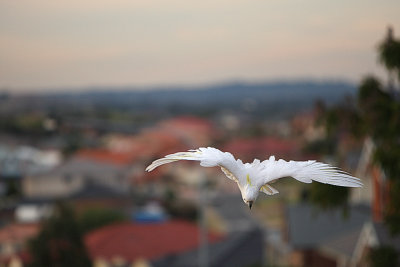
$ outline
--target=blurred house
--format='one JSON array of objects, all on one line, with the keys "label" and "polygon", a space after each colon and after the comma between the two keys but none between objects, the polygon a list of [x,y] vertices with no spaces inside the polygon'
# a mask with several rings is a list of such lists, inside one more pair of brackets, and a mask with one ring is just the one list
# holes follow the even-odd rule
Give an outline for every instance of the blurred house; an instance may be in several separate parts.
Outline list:
[{"label": "blurred house", "polygon": [[289,259],[290,266],[303,266],[312,267],[323,266],[327,267],[332,266],[352,266],[352,257],[355,251],[363,227],[365,223],[371,220],[370,211],[368,206],[362,205],[352,206],[346,215],[342,209],[324,210],[318,210],[307,204],[302,203],[289,206],[287,210],[287,241],[291,248]]},{"label": "blurred house", "polygon": [[137,222],[141,223],[158,222],[163,222],[167,220],[168,219],[168,215],[166,213],[164,208],[157,202],[149,202],[141,209],[132,214],[132,218]]},{"label": "blurred house", "polygon": [[74,206],[76,211],[79,213],[89,209],[97,208],[104,209],[115,209],[119,210],[123,212],[128,212],[133,206],[132,199],[129,192],[118,189],[99,183],[87,183],[80,190],[69,195],[66,201]]},{"label": "blurred house", "polygon": [[178,118],[169,119],[161,122],[152,127],[143,129],[142,131],[135,135],[110,134],[105,139],[105,148],[116,153],[126,153],[135,155],[135,165],[137,170],[133,176],[135,183],[140,182],[153,181],[148,177],[162,176],[160,175],[145,174],[144,169],[153,160],[178,151],[183,151],[201,146],[205,146],[209,145],[215,136],[216,132],[212,124],[207,120],[194,117],[176,117]]},{"label": "blurred house", "polygon": [[384,206],[389,202],[389,182],[380,166],[375,163],[373,159],[374,144],[370,137],[364,140],[362,149],[355,173],[356,176],[361,178],[363,182],[363,188],[360,188],[353,191],[351,197],[353,202],[368,203],[371,207],[374,222],[383,222]]},{"label": "blurred house", "polygon": [[211,122],[205,119],[189,116],[178,117],[164,121],[160,123],[160,128],[172,133],[177,136],[181,138],[189,147],[194,148],[204,146],[208,146],[217,135],[218,134],[216,130]]},{"label": "blurred house", "polygon": [[17,195],[20,193],[21,181],[23,177],[50,170],[61,163],[61,153],[56,150],[40,150],[36,148],[28,146],[16,146],[0,145],[0,195],[7,194],[12,194]]},{"label": "blurred house", "polygon": [[[200,230],[198,226],[190,222],[177,220],[168,220],[156,218],[154,222],[147,215],[144,221],[141,213],[139,221],[114,224],[90,232],[86,237],[86,244],[94,262],[100,266],[115,266],[119,264],[133,265],[138,264],[147,264],[144,266],[161,267],[192,267],[199,266],[199,240]],[[207,256],[209,267],[241,267],[262,264],[264,255],[264,237],[263,232],[246,207],[242,203],[240,196],[236,195],[221,195],[208,198],[209,206],[222,221],[224,234],[214,232],[208,233]]]},{"label": "blurred house", "polygon": [[16,206],[14,210],[14,221],[21,223],[37,223],[49,217],[52,213],[53,207],[49,200],[45,199],[36,199],[32,200],[21,200]]},{"label": "blurred house", "polygon": [[40,150],[33,147],[25,146],[10,147],[6,146],[0,146],[0,177],[7,178],[22,177],[28,174],[35,173],[43,171],[48,170],[58,165],[61,161],[61,152],[54,150]]},{"label": "blurred house", "polygon": [[[209,254],[211,266],[221,266],[226,267],[235,266],[239,267],[248,266],[263,266],[264,262],[265,240],[264,230],[253,216],[248,208],[242,201],[240,195],[236,194],[218,194],[214,196],[208,195],[209,206],[220,219],[221,223],[222,231],[226,233],[223,241],[211,245],[209,249]],[[189,258],[186,266],[197,266],[194,264],[189,264]],[[184,265],[177,265],[183,267]]]},{"label": "blurred house", "polygon": [[[227,236],[221,241],[208,244],[208,266],[213,267],[237,267],[262,266],[263,257],[262,235],[260,235],[260,230],[252,229],[252,230],[244,232],[233,233]],[[167,267],[171,266],[178,267],[196,267],[200,266],[198,261],[199,255],[198,249],[193,249],[179,255],[171,255],[163,258],[152,263],[151,267]]]},{"label": "blurred house", "polygon": [[[384,207],[388,202],[389,182],[381,168],[374,163],[373,158],[374,145],[368,137],[364,142],[360,153],[354,155],[350,152],[356,146],[351,139],[342,136],[340,143],[346,157],[343,163],[346,167],[355,171],[355,176],[360,177],[364,185],[362,188],[351,189],[351,201],[353,205],[344,217],[340,210],[323,211],[313,210],[309,206],[302,204],[290,206],[287,212],[288,221],[287,230],[287,239],[291,249],[289,263],[293,266],[326,266],[353,267],[370,266],[370,253],[372,249],[388,246],[400,253],[400,238],[392,235],[383,222]],[[349,160],[353,155],[355,160]]]},{"label": "blurred house", "polygon": [[117,153],[129,154],[135,156],[135,163],[142,163],[142,161],[148,161],[154,158],[163,156],[166,154],[174,152],[178,149],[187,149],[187,147],[179,137],[170,132],[164,130],[158,127],[144,129],[141,133],[132,136],[128,135],[115,134],[109,135],[105,138],[105,149]]},{"label": "blurred house", "polygon": [[132,153],[136,154],[139,159],[163,156],[167,153],[171,153],[183,149],[196,148],[200,146],[206,146],[210,144],[217,134],[217,132],[211,122],[207,120],[195,117],[184,116],[165,120],[149,128],[145,128],[135,135],[109,134],[105,139],[105,147],[112,151],[119,152]]},{"label": "blurred house", "polygon": [[138,131],[138,127],[134,124],[98,118],[80,117],[78,121],[75,117],[65,117],[62,124],[61,128],[65,130],[76,132],[84,133],[88,135],[93,135],[95,136],[102,133],[113,133],[117,132],[118,133],[133,134]]},{"label": "blurred house", "polygon": [[[184,221],[171,220],[161,223],[138,223],[130,222],[114,224],[100,228],[91,232],[84,238],[90,255],[94,262],[95,266],[100,266],[99,263],[108,264],[104,266],[118,266],[122,263],[129,265],[136,262],[145,260],[149,266],[175,266],[167,264],[162,265],[153,263],[169,257],[179,258],[182,253],[195,249],[199,246],[199,229],[195,224]],[[222,236],[213,233],[209,233],[207,238],[209,243],[214,243],[222,240]]]},{"label": "blurred house", "polygon": [[222,149],[224,151],[230,152],[236,157],[248,162],[252,162],[256,158],[262,160],[267,159],[270,155],[274,155],[278,158],[289,159],[297,159],[301,158],[299,143],[290,139],[286,139],[277,137],[262,137],[260,138],[253,138],[249,139],[239,138],[234,139],[224,145]]},{"label": "blurred house", "polygon": [[129,193],[130,185],[130,158],[124,155],[114,154],[104,151],[81,151],[64,163],[48,171],[30,175],[24,177],[22,185],[24,196],[28,198],[51,198],[55,199],[67,197],[82,190],[84,188],[91,185],[100,185],[109,187],[122,193]]},{"label": "blurred house", "polygon": [[[85,237],[85,243],[94,265],[111,267],[115,266],[182,267],[194,267],[199,266],[200,229],[195,223],[181,220],[167,220],[164,215],[160,217],[154,215],[164,213],[152,204],[146,208],[152,215],[144,217],[142,212],[139,217],[135,217],[135,221],[112,224],[89,232]],[[264,240],[263,233],[244,205],[240,206],[241,200],[238,195],[221,195],[211,199],[210,208],[214,209],[224,222],[226,229],[221,232],[206,232],[207,242],[206,248],[207,252],[206,257],[210,267],[246,267],[263,263]],[[2,244],[2,252],[8,252],[0,256],[0,266],[20,266],[29,261],[29,254],[26,249],[27,240],[36,235],[40,229],[38,224],[19,224],[17,225],[10,225],[0,230],[0,244]]]},{"label": "blurred house", "polygon": [[[143,223],[149,221],[140,219],[142,223],[131,222],[116,224],[104,227],[89,233],[86,237],[86,243],[91,256],[95,262],[95,266],[117,266],[117,264],[123,264],[135,266],[141,264],[154,267],[194,267],[199,266],[200,254],[199,247],[200,227],[190,222],[175,220],[156,220],[156,223]],[[221,195],[210,200],[210,206],[221,218],[225,227],[224,235],[211,232],[207,234],[208,243],[206,247],[206,259],[209,267],[243,267],[263,264],[264,246],[263,232],[249,213],[245,206],[238,206],[242,199],[237,195]]]},{"label": "blurred house", "polygon": [[[165,120],[157,124],[153,127],[145,129],[139,134],[128,140],[123,138],[118,141],[114,138],[109,140],[108,144],[115,148],[124,146],[127,147],[140,147],[144,148],[140,152],[141,160],[136,161],[135,167],[135,171],[132,177],[135,193],[141,194],[151,198],[162,198],[165,194],[167,190],[173,190],[175,195],[186,199],[197,200],[197,187],[198,183],[193,183],[194,177],[198,178],[201,174],[198,170],[186,168],[191,163],[183,162],[177,165],[169,165],[158,168],[150,173],[144,172],[145,168],[154,160],[163,156],[180,151],[184,151],[202,146],[209,146],[218,134],[212,123],[207,120],[195,117],[184,116]],[[167,185],[173,183],[173,187]]]},{"label": "blurred house", "polygon": [[27,241],[37,235],[41,227],[37,224],[22,224],[14,223],[0,228],[0,266],[22,266],[22,262],[26,259],[26,252]]},{"label": "blurred house", "polygon": [[138,151],[133,150],[125,151],[115,151],[107,149],[99,148],[93,148],[91,149],[87,148],[85,149],[81,149],[76,152],[75,157],[95,161],[101,163],[107,164],[111,164],[122,167],[127,166],[133,164],[135,160],[139,157]]},{"label": "blurred house", "polygon": [[390,196],[389,192],[390,188],[390,181],[386,176],[382,169],[373,159],[375,145],[371,138],[366,138],[364,141],[356,172],[356,176],[361,177],[364,184],[363,189],[365,190],[358,189],[353,192],[352,199],[355,202],[370,204],[372,220],[367,222],[364,226],[357,242],[357,246],[353,254],[352,263],[353,261],[353,266],[369,266],[370,264],[369,258],[371,250],[382,247],[390,247],[400,255],[400,235],[393,235],[389,230],[387,226],[383,223],[384,219],[385,206],[388,205]]},{"label": "blurred house", "polygon": [[292,118],[291,123],[291,131],[294,136],[299,138],[307,142],[310,142],[324,138],[326,133],[324,125],[318,125],[317,120],[320,113],[316,107],[314,110],[297,114]]},{"label": "blurred house", "polygon": [[352,266],[369,266],[369,255],[372,249],[382,247],[390,247],[394,249],[400,255],[400,235],[394,236],[391,234],[385,224],[381,223],[367,222],[363,227],[361,233],[357,242],[356,248],[352,256],[353,264]]}]

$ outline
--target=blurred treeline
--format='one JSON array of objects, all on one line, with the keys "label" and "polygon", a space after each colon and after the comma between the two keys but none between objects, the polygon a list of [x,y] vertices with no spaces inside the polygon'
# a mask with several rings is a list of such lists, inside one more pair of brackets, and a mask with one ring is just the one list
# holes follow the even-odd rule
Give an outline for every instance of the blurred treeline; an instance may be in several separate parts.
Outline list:
[{"label": "blurred treeline", "polygon": [[[374,163],[381,168],[388,182],[387,203],[384,207],[384,221],[394,236],[400,234],[400,85],[400,40],[393,37],[393,30],[389,27],[387,35],[378,45],[378,53],[380,62],[387,72],[388,79],[384,81],[373,75],[366,76],[360,83],[356,99],[349,98],[342,104],[329,108],[322,105],[320,115],[319,122],[325,126],[327,134],[326,139],[314,145],[322,152],[329,152],[335,154],[339,154],[338,142],[342,134],[349,134],[355,139],[361,141],[370,137],[374,145],[373,159]],[[349,194],[349,188],[335,187],[313,182],[310,197],[315,204],[324,208],[346,205]],[[392,248],[383,247],[375,249],[371,254],[373,266],[390,266],[382,263],[387,262],[395,263],[398,257]]]}]

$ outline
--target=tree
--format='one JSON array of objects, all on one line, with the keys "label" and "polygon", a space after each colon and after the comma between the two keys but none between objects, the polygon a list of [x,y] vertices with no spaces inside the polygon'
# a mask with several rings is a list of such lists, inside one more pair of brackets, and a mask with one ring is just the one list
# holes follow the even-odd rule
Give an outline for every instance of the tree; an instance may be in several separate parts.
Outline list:
[{"label": "tree", "polygon": [[80,215],[78,219],[80,227],[85,233],[89,231],[105,225],[126,220],[126,217],[121,212],[114,210],[110,209],[98,208],[91,208],[86,210]]},{"label": "tree", "polygon": [[395,249],[389,246],[382,246],[375,248],[371,249],[370,256],[371,267],[394,266],[393,267],[399,266],[398,255]]},{"label": "tree", "polygon": [[[359,116],[353,100],[349,98],[345,105],[340,105],[332,107],[328,109],[322,109],[316,122],[324,125],[326,132],[325,139],[316,141],[309,144],[304,151],[330,155],[335,154],[339,160],[343,157],[338,149],[340,140],[341,140],[343,133],[351,133],[355,137],[360,136],[361,133],[359,125]],[[320,183],[312,183],[309,194],[309,199],[313,205],[318,208],[325,209],[343,208],[344,215],[347,211],[347,205],[350,194],[349,188],[329,185]]]},{"label": "tree", "polygon": [[389,86],[392,87],[397,74],[397,78],[400,82],[400,40],[395,40],[394,36],[394,32],[392,27],[388,27],[387,35],[383,42],[379,45],[378,50],[379,48],[379,54],[381,63],[385,66],[389,74]]},{"label": "tree", "polygon": [[[387,35],[379,46],[379,57],[382,64],[387,70],[389,74],[389,82],[386,87],[378,78],[371,76],[366,77],[359,85],[357,106],[352,104],[331,108],[324,113],[324,118],[329,140],[337,140],[343,131],[353,133],[354,137],[362,139],[367,136],[371,137],[375,145],[374,158],[374,162],[380,166],[384,172],[389,184],[389,203],[385,207],[385,222],[389,227],[393,234],[400,233],[400,189],[400,104],[394,83],[395,75],[400,83],[400,41],[395,39],[393,35],[393,31],[390,27]],[[335,206],[342,205],[344,200],[348,195],[344,191],[338,194],[338,199],[332,198],[324,198],[324,196],[334,195],[335,188],[329,189],[322,186],[313,186],[315,192],[311,192],[311,196],[317,200],[324,199],[324,206]]]},{"label": "tree", "polygon": [[349,195],[349,191],[347,187],[342,187],[326,184],[315,182],[311,183],[310,196],[310,200],[313,204],[318,206],[320,208],[325,209],[329,209],[333,208],[340,207],[346,208]]},{"label": "tree", "polygon": [[[375,144],[374,160],[383,170],[390,186],[389,193],[389,202],[385,210],[385,222],[393,234],[400,233],[400,195],[400,103],[397,97],[392,78],[390,80],[388,87],[384,87],[380,81],[373,77],[367,77],[362,83],[359,90],[359,98],[358,98],[360,110],[365,126],[367,134],[372,137]],[[397,77],[400,82],[400,41],[395,39],[393,35],[393,30],[389,28],[387,36],[379,46],[380,60],[386,68],[391,78],[393,73],[397,74]]]},{"label": "tree", "polygon": [[82,267],[91,266],[91,263],[82,239],[82,234],[79,226],[76,220],[74,212],[68,205],[61,203],[57,203],[52,216],[42,224],[42,229],[36,237],[29,242],[29,249],[32,259],[28,266],[33,267],[51,266],[54,267],[67,267],[71,266]]}]

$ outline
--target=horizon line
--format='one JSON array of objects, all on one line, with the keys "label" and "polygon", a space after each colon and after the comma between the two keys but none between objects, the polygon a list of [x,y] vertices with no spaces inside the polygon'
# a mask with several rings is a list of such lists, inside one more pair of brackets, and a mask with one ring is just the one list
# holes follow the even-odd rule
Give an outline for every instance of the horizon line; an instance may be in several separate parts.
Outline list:
[{"label": "horizon line", "polygon": [[61,86],[57,87],[48,86],[48,87],[15,88],[4,86],[0,88],[0,94],[13,95],[34,95],[49,94],[72,93],[106,92],[111,90],[124,91],[135,91],[139,92],[154,91],[183,90],[204,90],[227,85],[239,84],[246,85],[268,84],[281,83],[305,83],[309,82],[314,83],[344,83],[356,86],[358,83],[349,78],[339,77],[301,77],[285,78],[280,78],[252,80],[248,79],[228,79],[217,81],[210,81],[202,83],[162,83],[146,84],[140,85],[140,84],[102,85]]}]

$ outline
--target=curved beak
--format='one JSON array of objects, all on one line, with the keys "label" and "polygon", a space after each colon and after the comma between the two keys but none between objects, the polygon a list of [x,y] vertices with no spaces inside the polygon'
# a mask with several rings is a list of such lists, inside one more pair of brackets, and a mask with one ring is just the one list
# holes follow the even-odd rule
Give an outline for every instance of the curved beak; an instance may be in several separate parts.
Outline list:
[{"label": "curved beak", "polygon": [[253,201],[249,201],[248,204],[248,205],[250,209],[251,210],[253,203]]}]

